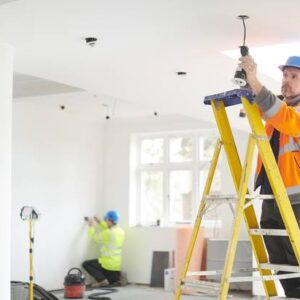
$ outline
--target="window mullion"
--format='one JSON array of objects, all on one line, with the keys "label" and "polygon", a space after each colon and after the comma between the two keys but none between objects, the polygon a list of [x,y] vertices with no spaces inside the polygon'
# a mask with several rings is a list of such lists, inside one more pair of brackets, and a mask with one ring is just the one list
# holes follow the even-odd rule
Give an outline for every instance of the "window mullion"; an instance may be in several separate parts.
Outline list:
[{"label": "window mullion", "polygon": [[164,140],[164,162],[163,179],[163,183],[164,191],[163,195],[164,195],[163,199],[164,215],[164,223],[169,226],[170,220],[170,196],[169,177],[169,172],[168,168],[169,160],[169,140],[170,142],[169,136],[165,135]]},{"label": "window mullion", "polygon": [[142,139],[140,137],[137,142],[137,148],[136,163],[137,169],[135,173],[136,177],[135,179],[136,181],[136,196],[135,203],[137,207],[136,208],[136,224],[141,225],[142,221],[141,219],[142,213],[141,208],[142,210],[141,203],[141,180],[142,176],[141,163],[141,143]]},{"label": "window mullion", "polygon": [[136,186],[137,184],[136,191],[136,200],[137,198],[136,205],[137,205],[136,212],[137,213],[136,220],[137,225],[141,225],[142,223],[141,217],[142,215],[141,195],[141,183],[142,173],[141,169],[138,169],[136,173]]},{"label": "window mullion", "polygon": [[194,136],[194,154],[193,158],[194,158],[193,177],[193,195],[194,199],[193,204],[193,215],[194,221],[197,214],[198,208],[199,198],[201,197],[199,192],[200,188],[199,187],[200,183],[199,176],[200,171],[199,170],[199,137],[196,133]]}]

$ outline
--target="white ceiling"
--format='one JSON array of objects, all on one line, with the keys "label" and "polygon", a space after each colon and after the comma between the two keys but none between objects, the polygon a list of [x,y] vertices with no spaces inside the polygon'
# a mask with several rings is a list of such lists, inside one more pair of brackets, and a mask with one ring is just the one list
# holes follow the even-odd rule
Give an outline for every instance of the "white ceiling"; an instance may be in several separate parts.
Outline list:
[{"label": "white ceiling", "polygon": [[13,76],[13,99],[19,98],[40,96],[44,95],[59,94],[67,93],[82,92],[83,90],[78,88],[52,81],[33,76],[17,73],[15,72]]},{"label": "white ceiling", "polygon": [[[134,104],[169,114],[181,114],[211,121],[211,110],[202,104],[204,96],[232,89],[231,78],[238,62],[220,52],[225,50],[236,49],[242,42],[243,33],[241,21],[236,19],[237,15],[246,14],[251,18],[246,21],[247,29],[247,44],[250,48],[261,46],[299,41],[299,20],[300,2],[296,0],[254,0],[250,1],[234,0],[212,0],[208,1],[192,0],[20,0],[0,5],[0,39],[15,46],[15,72],[42,78],[85,90],[94,95],[106,95],[121,102]],[[261,78],[270,87],[279,90],[279,82],[261,74]],[[85,44],[84,37],[95,36],[100,40],[93,49]],[[188,74],[182,78],[176,75],[176,71],[184,71]],[[274,57],[274,64],[283,63]],[[238,115],[233,107],[233,116]]]},{"label": "white ceiling", "polygon": [[0,5],[10,2],[15,1],[17,0],[0,0]]}]

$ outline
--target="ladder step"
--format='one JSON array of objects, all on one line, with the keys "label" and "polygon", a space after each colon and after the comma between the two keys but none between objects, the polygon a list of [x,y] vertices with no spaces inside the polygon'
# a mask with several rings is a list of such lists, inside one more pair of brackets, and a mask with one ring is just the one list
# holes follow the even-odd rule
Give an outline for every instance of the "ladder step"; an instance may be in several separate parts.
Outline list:
[{"label": "ladder step", "polygon": [[[298,272],[300,268],[297,266],[284,266],[284,269],[295,273],[291,273],[276,275],[254,276],[242,276],[230,277],[228,281],[231,283],[237,282],[241,282],[264,281],[269,281],[285,279],[296,278],[300,278],[300,272]],[[220,283],[213,282],[209,281],[195,281],[197,280],[190,281],[184,280],[182,283],[182,287],[189,288],[197,289],[199,291],[208,293],[211,292],[215,292],[219,291],[220,287]],[[267,269],[267,265],[268,265],[268,269],[271,264],[261,264],[266,266],[262,269]],[[290,269],[287,267],[296,267]],[[276,266],[278,265],[273,265]]]},{"label": "ladder step", "polygon": [[263,263],[259,265],[261,269],[265,269],[277,271],[282,271],[300,273],[300,268],[299,266],[287,265],[271,264],[267,263]]},{"label": "ladder step", "polygon": [[285,279],[296,278],[300,278],[300,273],[290,273],[286,274],[274,275],[256,276],[251,276],[235,277],[231,277],[229,280],[230,283],[236,282],[240,282],[259,281],[269,281]]},{"label": "ladder step", "polygon": [[211,201],[216,202],[220,201],[225,202],[233,202],[237,201],[237,195],[235,194],[227,194],[229,195],[221,194],[212,194],[204,196],[204,199],[207,201]]},{"label": "ladder step", "polygon": [[[238,198],[236,194],[209,194],[204,197],[205,200],[210,201],[216,201],[220,200],[229,201],[236,201]],[[246,197],[244,197],[248,200],[274,200],[274,195],[269,195],[251,194],[246,194]]]},{"label": "ladder step", "polygon": [[286,230],[276,229],[250,229],[249,232],[249,234],[254,235],[274,236],[288,236],[287,232]]},{"label": "ladder step", "polygon": [[274,195],[270,194],[269,195],[265,194],[267,195],[255,194],[247,194],[246,197],[246,199],[251,200],[274,200]]},{"label": "ladder step", "polygon": [[184,288],[191,288],[198,291],[199,292],[210,294],[217,294],[219,291],[220,287],[220,283],[216,283],[216,282],[196,280],[190,281],[184,280],[182,283],[181,287]]},{"label": "ladder step", "polygon": [[[192,276],[215,276],[222,275],[224,272],[223,268],[222,270],[215,270],[199,271],[189,272],[187,273],[187,277]],[[244,272],[249,273],[256,271],[258,271],[258,269],[256,268],[242,268],[240,269],[232,270],[231,274],[244,273]]]},{"label": "ladder step", "polygon": [[191,276],[207,276],[222,275],[224,271],[225,270],[209,270],[205,271],[200,271],[188,272],[186,276],[188,277]]}]

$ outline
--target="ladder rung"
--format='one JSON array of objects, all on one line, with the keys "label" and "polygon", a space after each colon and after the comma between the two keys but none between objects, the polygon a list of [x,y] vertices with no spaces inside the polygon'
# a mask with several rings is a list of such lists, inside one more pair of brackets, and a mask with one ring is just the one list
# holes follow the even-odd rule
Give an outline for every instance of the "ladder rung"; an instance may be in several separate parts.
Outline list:
[{"label": "ladder rung", "polygon": [[267,263],[263,263],[259,265],[261,269],[265,269],[277,271],[295,272],[296,272],[300,273],[300,268],[299,266],[287,265],[271,264]]},{"label": "ladder rung", "polygon": [[[213,276],[222,275],[224,272],[224,270],[209,270],[207,271],[188,272],[187,274],[187,277],[192,276]],[[259,270],[256,268],[240,268],[242,269],[232,270],[232,272],[230,273],[235,274],[245,272],[250,273],[248,272],[253,272]]]},{"label": "ladder rung", "polygon": [[265,195],[249,194],[251,195],[246,195],[246,199],[248,199],[249,200],[245,203],[244,208],[245,209],[252,205],[253,205],[253,203],[257,200],[273,200],[273,201],[275,200],[274,195],[270,194],[272,195]]},{"label": "ladder rung", "polygon": [[195,289],[200,292],[207,293],[212,294],[210,293],[217,294],[220,288],[220,283],[213,282],[209,281],[200,281],[202,280],[194,281],[188,281],[184,280],[182,283],[182,288],[190,288]]},{"label": "ladder rung", "polygon": [[214,201],[214,202],[218,201],[222,201],[226,202],[231,201],[236,201],[237,199],[237,195],[229,194],[231,195],[218,194],[214,194],[216,195],[207,195],[203,198],[207,201]]},{"label": "ladder rung", "polygon": [[300,278],[300,273],[289,273],[287,274],[273,275],[257,276],[253,276],[235,277],[231,277],[229,280],[229,282],[233,283],[234,282],[239,282],[258,281],[268,281],[285,279],[298,278]]},{"label": "ladder rung", "polygon": [[[228,280],[230,283],[239,282],[263,281],[269,281],[285,279],[298,278],[300,278],[300,272],[296,272],[294,273],[282,274],[278,275],[274,275],[254,276],[240,276],[232,277]],[[214,291],[214,292],[218,291],[220,287],[220,283],[213,282],[207,281],[183,281],[182,286],[183,287],[193,288],[198,290],[202,290],[203,288],[203,291],[209,293],[209,291]]]},{"label": "ladder rung", "polygon": [[207,276],[222,275],[224,271],[225,270],[210,270],[206,271],[202,271],[188,272],[186,276],[188,277],[193,276]]},{"label": "ladder rung", "polygon": [[[209,194],[204,197],[205,200],[215,201],[216,200],[229,200],[236,201],[238,197],[237,196],[236,194]],[[274,195],[269,195],[251,194],[246,194],[245,198],[248,200],[274,200]]]},{"label": "ladder rung", "polygon": [[247,193],[246,198],[246,199],[251,200],[272,200],[276,199],[273,197],[275,196],[271,194],[269,195],[265,194],[267,195],[257,194],[250,194],[248,195]]},{"label": "ladder rung", "polygon": [[250,229],[249,232],[249,234],[254,235],[274,236],[288,236],[287,232],[286,230],[276,229]]}]

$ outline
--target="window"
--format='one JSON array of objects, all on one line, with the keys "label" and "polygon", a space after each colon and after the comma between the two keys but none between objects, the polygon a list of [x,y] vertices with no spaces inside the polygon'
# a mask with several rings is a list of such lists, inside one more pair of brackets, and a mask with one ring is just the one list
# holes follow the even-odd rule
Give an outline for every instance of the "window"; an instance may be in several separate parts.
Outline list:
[{"label": "window", "polygon": [[169,174],[169,199],[170,221],[173,223],[190,221],[192,218],[193,202],[192,204],[193,198],[193,175],[191,170],[172,170]]},{"label": "window", "polygon": [[[132,150],[131,191],[134,202],[134,217],[135,221],[130,224],[146,226],[157,225],[168,225],[192,222],[197,212],[213,154],[217,137],[212,131],[206,131],[204,132],[180,133],[172,133],[161,135],[135,135],[133,139],[135,142]],[[221,172],[217,168],[213,181],[211,192],[218,192],[221,188]]]},{"label": "window", "polygon": [[143,139],[141,143],[141,163],[143,164],[147,164],[162,163],[163,161],[163,139],[161,138],[158,138],[154,139]]},{"label": "window", "polygon": [[148,224],[153,223],[154,220],[160,219],[163,215],[163,171],[141,171],[141,190],[140,199],[141,207],[140,211],[141,217],[144,223]]},{"label": "window", "polygon": [[169,142],[170,146],[170,162],[185,162],[192,161],[193,159],[193,139],[189,137],[173,137],[175,138],[170,138]]}]

